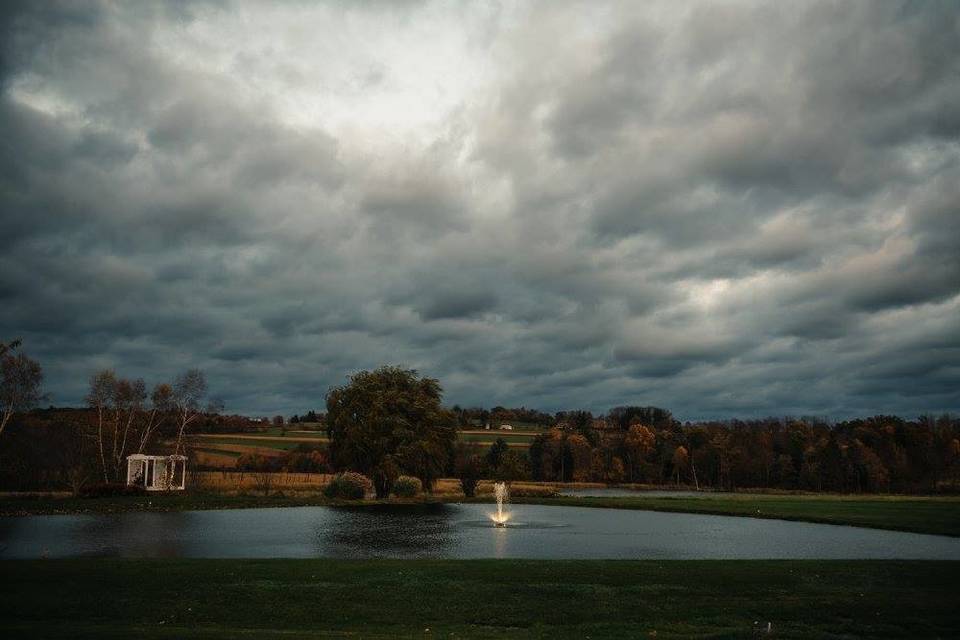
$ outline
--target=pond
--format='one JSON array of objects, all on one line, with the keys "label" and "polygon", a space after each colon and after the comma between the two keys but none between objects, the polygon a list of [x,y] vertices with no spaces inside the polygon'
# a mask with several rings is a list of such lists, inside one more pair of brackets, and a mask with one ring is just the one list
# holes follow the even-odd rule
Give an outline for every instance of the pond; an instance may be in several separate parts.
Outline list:
[{"label": "pond", "polygon": [[682,559],[867,558],[960,559],[960,538],[956,538],[787,521],[644,511],[532,505],[511,506],[512,518],[506,528],[493,528],[488,516],[496,507],[480,504],[331,508],[315,507],[95,515],[67,515],[0,518],[0,558],[77,557],[328,558],[541,558]]}]

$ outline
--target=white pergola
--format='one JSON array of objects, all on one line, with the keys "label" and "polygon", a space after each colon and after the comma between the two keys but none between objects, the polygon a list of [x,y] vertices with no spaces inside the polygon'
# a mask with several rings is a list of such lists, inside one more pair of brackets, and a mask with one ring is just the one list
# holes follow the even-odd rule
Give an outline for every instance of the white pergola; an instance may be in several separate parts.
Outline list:
[{"label": "white pergola", "polygon": [[181,455],[158,456],[154,455],[134,454],[127,457],[128,466],[127,479],[127,484],[140,486],[150,491],[184,490],[185,486],[186,457]]}]

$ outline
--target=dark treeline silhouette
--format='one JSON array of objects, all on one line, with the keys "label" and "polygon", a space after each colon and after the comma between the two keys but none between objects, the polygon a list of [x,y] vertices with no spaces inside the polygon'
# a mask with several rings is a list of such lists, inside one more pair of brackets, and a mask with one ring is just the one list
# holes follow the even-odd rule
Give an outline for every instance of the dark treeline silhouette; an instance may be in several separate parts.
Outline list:
[{"label": "dark treeline silhouette", "polygon": [[751,488],[853,492],[928,492],[956,485],[960,474],[960,421],[949,416],[925,417],[912,421],[895,416],[878,416],[829,424],[817,420],[780,418],[680,423],[668,411],[652,407],[618,407],[602,418],[587,420],[578,413],[577,420],[559,421],[555,427],[537,436],[529,449],[529,478],[550,481],[588,481],[618,483],[681,484],[720,490]]},{"label": "dark treeline silhouette", "polygon": [[[817,491],[923,493],[960,490],[960,420],[947,415],[909,420],[895,416],[881,416],[830,423],[815,419],[774,418],[680,423],[666,410],[652,407],[617,407],[599,418],[584,410],[556,413],[525,449],[500,440],[491,446],[462,442],[445,464],[446,475],[476,479],[571,481],[681,485],[723,491],[753,488]],[[93,437],[98,415],[94,408],[47,408],[15,414],[0,444],[0,487],[4,490],[76,489],[102,476],[97,439]],[[252,458],[245,467],[313,471],[335,471],[325,447],[314,447],[289,460],[271,460],[267,467]],[[201,413],[194,422],[192,432],[239,432],[266,427],[243,416]],[[156,419],[154,442],[171,442],[179,435],[176,414],[170,410]],[[514,422],[529,422],[515,414]]]},{"label": "dark treeline silhouette", "polygon": [[[129,402],[125,404],[113,403],[102,411],[95,408],[62,408],[52,407],[16,414],[0,443],[0,490],[71,490],[76,492],[85,485],[101,481],[117,482],[125,480],[126,468],[125,456],[134,453],[173,453],[177,448],[178,437],[182,436],[182,413],[174,406],[140,406]],[[233,432],[249,428],[249,420],[242,416],[214,414],[203,408],[190,425],[190,431],[208,432],[212,431]]]},{"label": "dark treeline silhouette", "polygon": [[291,424],[314,423],[321,423],[324,421],[325,417],[323,413],[318,413],[313,410],[311,410],[303,415],[294,415],[290,417],[289,422]]},{"label": "dark treeline silhouette", "polygon": [[463,408],[455,404],[451,409],[455,415],[459,424],[462,428],[479,427],[486,425],[497,426],[504,423],[522,423],[542,426],[550,426],[556,423],[556,417],[547,413],[523,407],[513,408],[498,406],[488,409],[477,407]]}]

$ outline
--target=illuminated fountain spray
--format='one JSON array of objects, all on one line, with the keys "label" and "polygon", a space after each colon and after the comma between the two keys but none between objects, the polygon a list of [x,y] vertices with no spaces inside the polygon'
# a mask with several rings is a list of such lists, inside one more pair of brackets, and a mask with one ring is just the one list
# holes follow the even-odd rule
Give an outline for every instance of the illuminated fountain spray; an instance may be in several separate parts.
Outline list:
[{"label": "illuminated fountain spray", "polygon": [[494,484],[494,493],[497,503],[497,513],[491,517],[497,527],[504,527],[510,515],[504,512],[504,503],[508,501],[509,497],[509,491],[505,482],[498,482]]}]

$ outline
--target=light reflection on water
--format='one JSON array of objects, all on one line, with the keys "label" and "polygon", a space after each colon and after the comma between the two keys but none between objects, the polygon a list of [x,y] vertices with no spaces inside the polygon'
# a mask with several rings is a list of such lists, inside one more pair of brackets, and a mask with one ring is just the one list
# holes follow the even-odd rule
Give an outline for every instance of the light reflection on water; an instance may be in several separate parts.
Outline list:
[{"label": "light reflection on water", "polygon": [[108,556],[113,557],[182,557],[481,558],[717,558],[901,558],[960,559],[960,539],[946,537],[806,523],[706,515],[535,505],[512,505],[513,518],[506,528],[494,528],[487,517],[490,507],[482,504],[444,505],[440,504],[344,508],[312,507],[102,515],[37,516],[20,518],[0,518],[0,558]]}]

